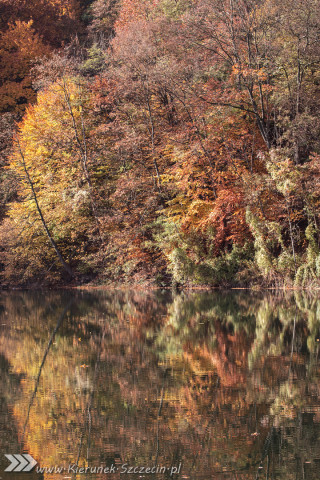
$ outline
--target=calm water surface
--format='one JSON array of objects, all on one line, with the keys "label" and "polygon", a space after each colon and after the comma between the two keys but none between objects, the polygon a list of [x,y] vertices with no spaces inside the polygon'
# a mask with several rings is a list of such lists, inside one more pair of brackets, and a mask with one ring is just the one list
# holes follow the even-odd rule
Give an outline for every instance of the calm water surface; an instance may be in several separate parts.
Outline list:
[{"label": "calm water surface", "polygon": [[[319,358],[320,299],[300,294],[285,297],[241,292],[184,294],[173,296],[167,293],[93,292],[21,292],[0,294],[0,479],[131,479],[150,478],[242,480],[247,479],[315,480],[320,478],[320,364]],[[3,454],[29,453],[39,464],[31,473],[3,472],[11,464]],[[85,468],[110,468],[109,472],[74,473],[76,469]],[[39,469],[62,468],[61,473],[39,472]],[[153,473],[144,470],[154,468]]]}]

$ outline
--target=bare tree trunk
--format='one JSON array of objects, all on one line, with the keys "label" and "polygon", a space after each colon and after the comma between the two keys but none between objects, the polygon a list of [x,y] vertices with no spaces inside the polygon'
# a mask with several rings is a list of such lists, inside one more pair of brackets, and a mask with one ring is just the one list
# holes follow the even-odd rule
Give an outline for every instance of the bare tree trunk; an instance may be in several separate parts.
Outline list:
[{"label": "bare tree trunk", "polygon": [[177,93],[173,92],[171,92],[172,96],[176,98],[182,104],[187,115],[190,121],[195,128],[195,131],[199,141],[200,146],[206,158],[211,169],[212,176],[211,180],[211,184],[214,197],[217,198],[217,194],[215,186],[213,177],[214,175],[214,166],[211,157],[204,144],[200,130],[195,118],[194,118],[189,109],[186,103]]},{"label": "bare tree trunk", "polygon": [[297,273],[297,269],[296,258],[293,233],[291,218],[290,217],[290,212],[288,200],[286,196],[285,197],[286,207],[288,220],[289,224],[289,231],[291,243],[292,251],[294,262],[295,273]]},{"label": "bare tree trunk", "polygon": [[[150,121],[151,133],[152,155],[154,165],[157,179],[158,189],[161,194],[161,182],[159,170],[158,165],[155,154],[155,130],[154,121],[151,108],[148,87],[146,90],[146,95],[148,110],[149,117]],[[144,81],[143,84],[144,86]]]},{"label": "bare tree trunk", "polygon": [[76,141],[81,155],[82,167],[87,184],[89,189],[90,199],[92,211],[96,224],[101,243],[103,243],[99,219],[98,220],[97,210],[93,195],[93,188],[88,169],[88,160],[87,143],[85,131],[85,127],[82,108],[82,104],[80,113],[81,119],[82,141],[81,141],[72,107],[69,93],[65,78],[63,78],[63,90],[65,98],[69,112],[72,122],[73,129],[75,134]]},{"label": "bare tree trunk", "polygon": [[64,269],[71,277],[74,275],[69,265],[65,261],[48,228],[41,209],[38,200],[34,185],[28,171],[26,164],[25,159],[19,140],[17,140],[18,145],[23,167],[25,172],[26,178],[31,190],[33,199],[35,203],[41,222],[48,238],[57,255],[60,262]]}]

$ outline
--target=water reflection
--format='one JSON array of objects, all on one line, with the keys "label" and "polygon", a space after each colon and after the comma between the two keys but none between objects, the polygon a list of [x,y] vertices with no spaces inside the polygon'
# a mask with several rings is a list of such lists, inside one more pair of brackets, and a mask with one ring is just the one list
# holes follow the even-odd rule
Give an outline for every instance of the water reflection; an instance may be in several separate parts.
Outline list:
[{"label": "water reflection", "polygon": [[[1,447],[0,474],[3,478],[110,478],[253,479],[319,479],[320,455],[320,386],[319,356],[320,300],[303,294],[280,296],[242,292],[181,294],[173,297],[167,293],[95,292],[3,293],[0,298],[0,443]],[[30,452],[41,467],[67,467],[60,473],[2,473],[9,463],[2,453],[14,453]],[[165,473],[120,474],[123,464],[148,467],[157,466],[167,468]],[[67,471],[70,464],[85,467],[110,466],[110,474],[75,474],[73,469]]]}]

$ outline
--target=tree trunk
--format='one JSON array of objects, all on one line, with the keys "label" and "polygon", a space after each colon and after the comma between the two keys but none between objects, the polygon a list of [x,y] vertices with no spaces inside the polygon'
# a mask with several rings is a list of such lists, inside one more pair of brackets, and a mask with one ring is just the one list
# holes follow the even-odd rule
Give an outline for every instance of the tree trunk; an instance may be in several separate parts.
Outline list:
[{"label": "tree trunk", "polygon": [[20,154],[21,155],[22,163],[26,176],[26,178],[31,190],[33,199],[36,205],[37,210],[42,224],[48,238],[57,255],[58,258],[65,271],[72,277],[73,273],[69,265],[65,261],[62,256],[62,255],[51,234],[44,219],[42,211],[40,207],[35,189],[27,168],[24,156],[19,140],[17,141],[18,145]]}]

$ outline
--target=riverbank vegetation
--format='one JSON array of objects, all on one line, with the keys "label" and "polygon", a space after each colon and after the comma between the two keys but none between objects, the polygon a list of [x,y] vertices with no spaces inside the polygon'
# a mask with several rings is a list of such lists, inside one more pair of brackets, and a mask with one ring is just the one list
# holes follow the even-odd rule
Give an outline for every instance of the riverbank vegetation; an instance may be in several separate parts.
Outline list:
[{"label": "riverbank vegetation", "polygon": [[318,287],[320,278],[319,222],[320,204],[320,67],[320,0],[277,1],[273,0],[89,0],[47,1],[0,0],[0,125],[0,242],[1,286],[41,285],[84,282],[195,286],[261,286]]}]

